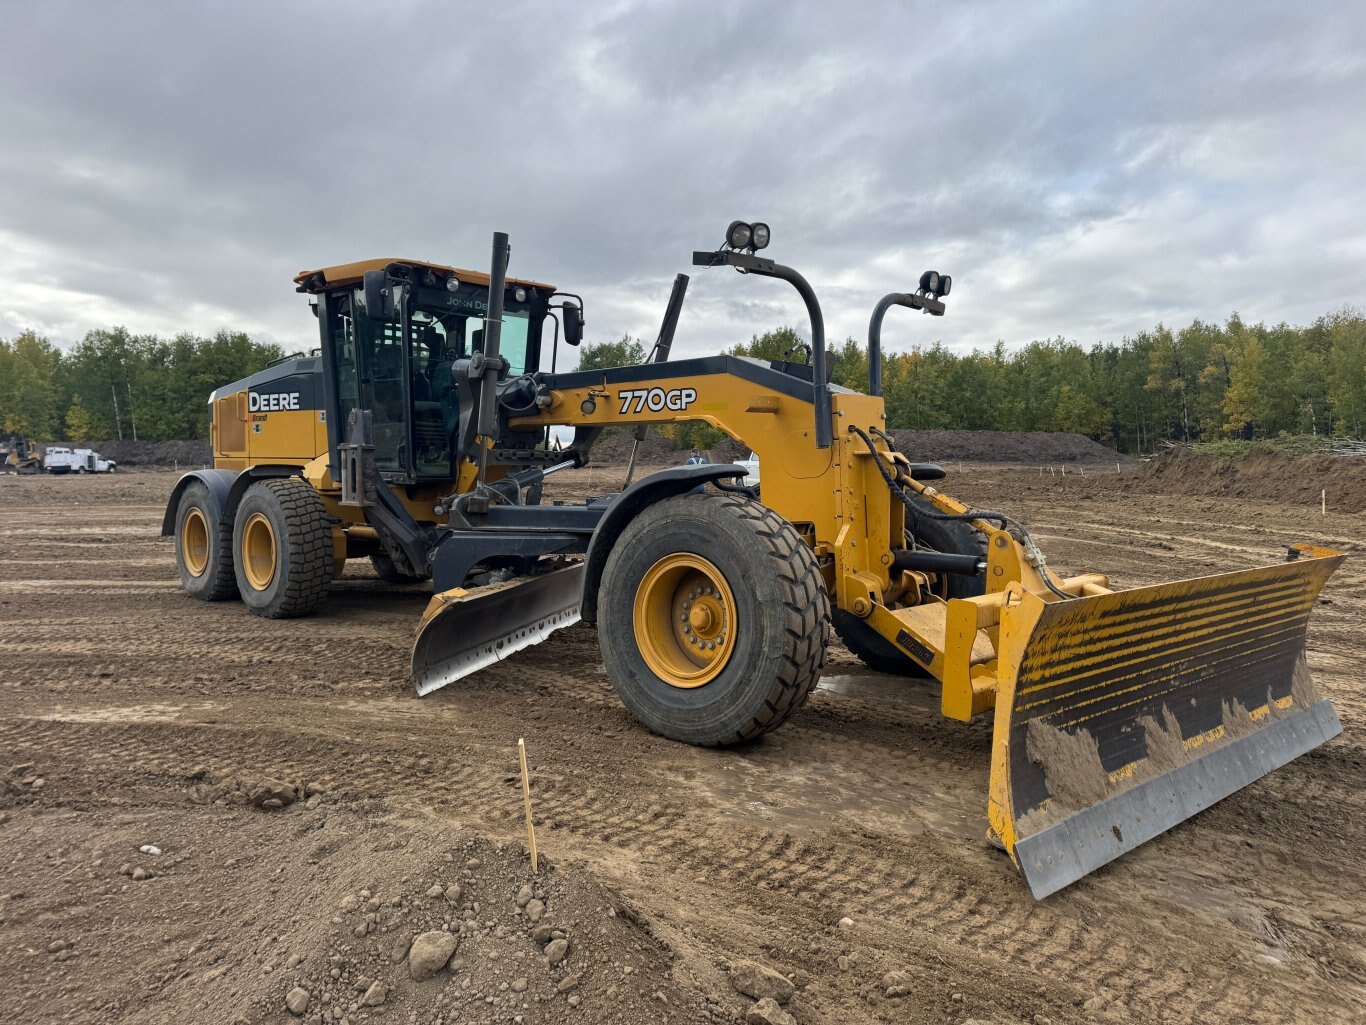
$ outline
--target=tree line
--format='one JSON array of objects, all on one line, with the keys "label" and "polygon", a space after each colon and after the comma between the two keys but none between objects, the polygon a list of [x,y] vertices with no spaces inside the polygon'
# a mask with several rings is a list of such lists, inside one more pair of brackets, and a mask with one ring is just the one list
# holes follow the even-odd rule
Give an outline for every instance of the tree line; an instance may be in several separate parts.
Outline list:
[{"label": "tree line", "polygon": [[[1124,452],[1152,451],[1164,441],[1202,442],[1225,438],[1258,439],[1294,434],[1363,438],[1366,434],[1366,316],[1348,308],[1301,327],[1245,323],[1236,313],[1221,325],[1197,320],[1180,330],[1159,326],[1122,341],[1085,346],[1059,337],[1008,350],[1001,341],[990,349],[959,353],[936,344],[883,354],[883,392],[891,428],[1076,432]],[[805,360],[804,339],[790,326],[763,333],[728,350],[731,354],[773,360]],[[865,346],[851,338],[830,351],[833,383],[864,392],[868,385],[868,354]],[[580,369],[644,360],[647,354],[638,340],[627,338],[584,349]],[[675,433],[683,447],[710,447],[720,436],[700,424]]]},{"label": "tree line", "polygon": [[133,335],[120,327],[89,332],[81,342],[65,352],[33,332],[24,332],[11,342],[0,339],[0,431],[7,435],[25,435],[34,440],[79,442],[94,439],[126,438],[152,441],[208,438],[208,396],[215,388],[253,373],[283,354],[278,345],[256,341],[243,333],[223,330],[209,338],[184,333],[168,340],[154,335]]},{"label": "tree line", "polygon": [[[1251,439],[1293,434],[1366,438],[1366,315],[1346,308],[1304,326],[1248,324],[1235,314],[1222,325],[1198,321],[1178,330],[1160,326],[1119,342],[1086,346],[1060,337],[1009,350],[1003,343],[961,354],[936,344],[883,354],[883,389],[891,428],[1077,432],[1124,452],[1151,451],[1165,440],[1206,441],[1229,437]],[[169,339],[116,329],[92,331],[68,351],[29,331],[0,344],[0,431],[44,441],[123,437],[156,440],[207,438],[207,396],[215,388],[259,370],[283,353],[277,345],[259,342],[240,332],[221,331],[209,338],[185,333]],[[774,360],[805,360],[804,339],[792,327],[780,327],[732,347],[730,354]],[[649,357],[642,342],[629,337],[581,347],[579,370],[638,363]],[[868,387],[868,353],[863,345],[851,338],[831,348],[832,382],[857,390]],[[720,438],[703,424],[674,432],[684,447],[709,447]]]}]

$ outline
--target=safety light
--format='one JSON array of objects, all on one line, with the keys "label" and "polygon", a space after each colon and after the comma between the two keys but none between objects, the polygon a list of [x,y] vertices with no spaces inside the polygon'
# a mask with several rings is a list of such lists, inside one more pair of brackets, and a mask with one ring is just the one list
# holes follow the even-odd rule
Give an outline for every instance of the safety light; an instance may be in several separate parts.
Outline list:
[{"label": "safety light", "polygon": [[726,234],[727,244],[733,249],[740,250],[750,247],[753,232],[750,224],[738,220],[732,222],[728,228]]},{"label": "safety light", "polygon": [[445,286],[448,291],[454,293],[460,288],[461,283],[458,278],[453,274],[446,278]]},{"label": "safety light", "polygon": [[770,231],[769,227],[766,223],[758,222],[754,222],[751,227],[751,248],[759,250],[767,247],[770,241]]}]

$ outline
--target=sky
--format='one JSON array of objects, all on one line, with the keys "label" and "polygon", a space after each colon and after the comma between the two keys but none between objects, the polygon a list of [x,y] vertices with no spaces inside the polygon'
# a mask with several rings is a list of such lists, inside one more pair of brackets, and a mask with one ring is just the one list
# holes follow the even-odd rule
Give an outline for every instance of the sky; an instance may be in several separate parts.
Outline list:
[{"label": "sky", "polygon": [[944,319],[893,310],[883,332],[891,351],[940,342],[958,351],[1063,336],[1088,345],[1198,318],[1303,322],[1366,299],[1366,10],[1363,2],[1033,3],[550,2],[84,2],[0,0],[0,339],[32,328],[63,347],[110,325],[159,334],[239,329],[295,350],[316,344],[316,324],[290,280],[299,270],[375,257],[407,257],[484,270],[494,230],[512,236],[511,272],[584,295],[588,341],[655,337],[674,274],[692,274],[674,357],[712,353],[784,323],[809,333],[801,300],[784,282],[689,266],[693,249],[717,249],[730,220],[764,220],[773,230],[767,255],[804,273],[821,299],[828,339],[865,338],[870,311],[884,292],[912,290],[926,268],[954,275]]}]

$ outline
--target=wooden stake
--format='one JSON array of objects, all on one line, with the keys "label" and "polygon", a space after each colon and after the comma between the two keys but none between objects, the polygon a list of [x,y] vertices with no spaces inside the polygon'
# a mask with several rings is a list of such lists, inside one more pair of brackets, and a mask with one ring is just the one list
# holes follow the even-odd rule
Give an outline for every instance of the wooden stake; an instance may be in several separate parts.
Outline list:
[{"label": "wooden stake", "polygon": [[518,746],[524,807],[527,827],[530,858],[533,873],[538,872],[538,854],[532,814],[528,768],[524,740],[519,737]]}]

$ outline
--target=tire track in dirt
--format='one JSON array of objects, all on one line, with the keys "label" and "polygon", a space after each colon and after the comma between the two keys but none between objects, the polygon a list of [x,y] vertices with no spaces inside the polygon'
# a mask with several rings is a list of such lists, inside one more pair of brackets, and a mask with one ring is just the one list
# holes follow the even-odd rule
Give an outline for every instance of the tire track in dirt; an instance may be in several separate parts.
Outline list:
[{"label": "tire track in dirt", "polygon": [[[819,917],[850,907],[890,928],[912,921],[948,949],[996,950],[1013,964],[1088,977],[1117,963],[1131,966],[1110,979],[1119,1005],[1143,1014],[1197,988],[1206,995],[1196,1012],[1213,1008],[1251,1017],[1263,995],[1228,976],[1209,978],[1170,965],[1142,968],[1144,942],[1120,934],[1100,935],[1029,902],[1007,865],[983,866],[991,857],[962,843],[940,853],[940,839],[933,838],[934,857],[927,859],[918,841],[878,835],[876,856],[834,837],[816,835],[795,841],[790,832],[700,826],[697,810],[665,800],[625,801],[621,789],[584,788],[576,778],[537,773],[537,804],[542,820],[555,820],[554,836],[575,838],[587,853],[604,846],[709,879],[710,886],[752,900],[765,894],[780,894]],[[201,763],[223,765],[222,774],[332,780],[328,758],[311,748],[291,751],[284,736],[257,734],[255,752],[232,754],[246,738],[235,729],[190,730],[170,718],[158,720],[139,714],[121,724],[83,720],[33,723],[13,743],[62,753],[76,747],[95,753],[91,760],[113,770],[144,762],[155,783],[174,785]],[[446,808],[469,823],[468,806],[504,807],[502,814],[475,816],[479,824],[507,832],[516,828],[517,810],[503,772],[440,756],[401,755],[376,741],[389,737],[388,729],[369,730],[371,753],[348,766],[345,779],[333,784],[341,795],[360,802],[383,793],[388,799]],[[980,876],[986,866],[1016,893],[1003,908],[968,880]],[[177,750],[149,758],[146,751],[163,743]],[[123,724],[154,736],[127,736]],[[1205,939],[1215,951],[1224,946],[1213,934]],[[966,873],[952,871],[956,861]]]},{"label": "tire track in dirt", "polygon": [[[677,928],[688,926],[731,957],[782,949],[781,964],[811,973],[821,1001],[808,1020],[865,1021],[892,1011],[872,994],[883,970],[912,965],[940,984],[968,988],[974,1017],[1019,1020],[1024,998],[1056,1020],[1081,1020],[1075,1003],[1108,989],[1116,1020],[1283,1021],[1317,1008],[1330,1018],[1366,986],[1361,927],[1350,897],[1366,892],[1360,862],[1366,794],[1359,732],[1307,756],[1045,903],[1032,903],[1012,867],[962,825],[984,809],[991,724],[942,722],[932,694],[910,681],[900,695],[824,690],[764,744],[729,752],[701,752],[652,737],[631,722],[602,674],[594,633],[581,627],[422,702],[407,697],[406,662],[413,626],[425,599],[419,588],[393,591],[349,572],[319,618],[291,623],[261,622],[237,605],[203,606],[161,591],[109,602],[104,594],[0,593],[8,617],[21,628],[0,643],[0,747],[40,763],[50,782],[42,803],[75,807],[185,805],[194,769],[207,765],[215,778],[272,776],[325,782],[331,799],[364,809],[393,808],[516,838],[522,829],[512,744],[524,734],[532,753],[537,815],[552,857],[582,859]],[[1353,624],[1361,601],[1331,589],[1336,604],[1316,612],[1310,640],[1321,685],[1360,726]],[[1166,577],[1149,548],[1116,546],[1096,568],[1151,582]],[[144,570],[87,556],[122,551],[114,542],[68,549],[60,558],[87,560],[82,577],[113,578]],[[1228,553],[1156,534],[1193,561],[1229,563]],[[842,975],[832,964],[837,953],[863,950],[862,968]],[[1264,537],[1229,527],[1222,539],[1255,552]],[[1058,542],[1114,541],[1097,522]],[[172,550],[144,534],[140,550],[163,557],[170,580]],[[829,675],[849,673],[847,656],[835,651]],[[1295,907],[1310,908],[1309,925],[1286,923]],[[857,921],[851,932],[832,927],[846,913]],[[88,512],[57,508],[58,524]],[[1256,960],[1266,951],[1285,960],[1279,967]],[[0,557],[25,545],[0,539]]]}]

